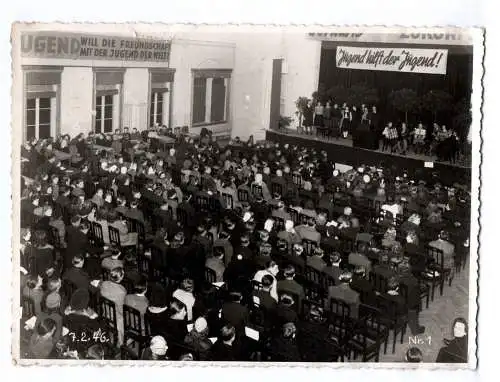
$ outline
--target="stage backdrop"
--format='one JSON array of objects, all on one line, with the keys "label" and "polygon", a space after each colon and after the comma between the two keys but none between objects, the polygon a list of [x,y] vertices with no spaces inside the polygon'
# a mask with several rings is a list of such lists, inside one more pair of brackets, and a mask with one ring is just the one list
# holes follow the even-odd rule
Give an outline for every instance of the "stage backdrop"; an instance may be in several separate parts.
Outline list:
[{"label": "stage backdrop", "polygon": [[[392,119],[400,117],[387,102],[388,95],[391,91],[406,88],[414,89],[420,96],[431,90],[443,90],[451,94],[456,102],[464,98],[470,99],[472,82],[472,46],[436,46],[413,44],[393,44],[353,42],[345,43],[333,41],[323,41],[320,64],[319,87],[326,91],[336,86],[342,86],[348,88],[358,84],[365,84],[370,87],[377,89],[379,98],[378,106],[379,112]],[[345,63],[338,67],[337,50],[343,49],[347,46],[351,48],[361,48],[360,52],[370,48],[389,51],[406,51],[430,50],[439,54],[442,50],[447,51],[446,60],[440,59],[447,64],[445,74],[438,73],[430,74],[419,73],[417,70],[408,72],[379,70],[361,70],[345,68]],[[430,115],[423,115],[424,119],[428,123],[432,122]],[[452,118],[451,114],[443,118],[449,121]],[[444,68],[441,64],[439,71],[444,73]],[[432,59],[434,53],[429,57]]]}]

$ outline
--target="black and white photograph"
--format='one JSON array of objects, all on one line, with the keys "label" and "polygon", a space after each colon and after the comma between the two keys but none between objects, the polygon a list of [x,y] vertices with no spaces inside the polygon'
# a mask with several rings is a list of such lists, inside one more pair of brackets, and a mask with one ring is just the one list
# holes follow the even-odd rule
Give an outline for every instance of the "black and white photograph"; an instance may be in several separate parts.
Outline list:
[{"label": "black and white photograph", "polygon": [[483,30],[476,28],[445,28],[151,24],[15,23],[12,28],[12,109],[13,299],[12,358],[20,365],[47,365],[105,361],[110,364],[209,363],[337,365],[371,363],[397,367],[474,368],[477,361],[478,231],[482,85]]}]

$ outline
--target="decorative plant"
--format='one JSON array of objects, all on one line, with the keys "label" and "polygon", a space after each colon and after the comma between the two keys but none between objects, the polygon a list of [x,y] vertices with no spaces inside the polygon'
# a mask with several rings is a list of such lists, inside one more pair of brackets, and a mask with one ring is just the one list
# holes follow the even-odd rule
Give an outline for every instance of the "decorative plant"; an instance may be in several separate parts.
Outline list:
[{"label": "decorative plant", "polygon": [[395,90],[390,93],[388,97],[389,102],[396,110],[405,114],[405,121],[408,125],[408,113],[417,110],[415,109],[418,107],[419,99],[417,94],[413,89],[404,88],[403,89]]},{"label": "decorative plant", "polygon": [[360,106],[361,104],[372,105],[378,103],[379,99],[377,89],[369,87],[365,84],[357,84],[347,89],[347,95],[346,102],[350,105]]},{"label": "decorative plant", "polygon": [[309,101],[310,100],[306,97],[300,97],[296,100],[295,104],[297,109],[296,114],[298,116],[299,126],[300,128],[302,125],[302,120],[304,111],[306,108]]},{"label": "decorative plant", "polygon": [[421,107],[426,110],[432,113],[434,122],[437,122],[437,117],[440,112],[444,112],[448,111],[452,109],[452,102],[453,98],[450,94],[444,91],[440,90],[432,90],[425,94],[422,98]]},{"label": "decorative plant", "polygon": [[292,122],[292,117],[280,116],[279,121],[279,129],[285,129],[290,126]]}]

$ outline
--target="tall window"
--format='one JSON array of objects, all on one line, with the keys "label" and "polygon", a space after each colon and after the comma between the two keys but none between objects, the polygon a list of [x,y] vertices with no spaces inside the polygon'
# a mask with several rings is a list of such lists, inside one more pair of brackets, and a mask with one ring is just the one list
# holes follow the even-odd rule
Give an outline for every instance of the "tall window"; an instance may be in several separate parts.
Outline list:
[{"label": "tall window", "polygon": [[97,96],[95,102],[96,107],[95,130],[96,133],[108,133],[113,131],[113,95],[104,95],[102,96]]},{"label": "tall window", "polygon": [[122,114],[123,108],[121,96],[123,81],[125,70],[116,68],[93,68],[95,85],[94,91],[95,97],[94,105],[95,109],[94,130],[97,133],[109,133],[121,128],[122,124]]},{"label": "tall window", "polygon": [[26,137],[28,140],[35,137],[40,139],[49,138],[51,135],[51,97],[35,97],[33,98],[28,98],[26,104]]},{"label": "tall window", "polygon": [[24,125],[23,138],[28,140],[34,138],[43,139],[55,136],[58,132],[58,111],[59,107],[58,102],[61,79],[61,75],[63,68],[54,66],[23,66],[24,74]]},{"label": "tall window", "polygon": [[162,92],[156,91],[151,94],[150,115],[150,126],[154,126],[157,122],[160,126],[164,124],[163,119],[163,113],[164,93]]},{"label": "tall window", "polygon": [[193,114],[192,123],[195,124],[204,123],[206,115],[206,98],[207,78],[194,78],[193,101]]},{"label": "tall window", "polygon": [[170,113],[171,101],[174,78],[175,70],[168,68],[154,68],[150,70],[150,86],[151,92],[149,108],[149,125],[153,126],[157,124],[164,126],[170,127]]},{"label": "tall window", "polygon": [[228,118],[229,102],[229,86],[231,70],[225,69],[197,69],[193,71],[194,80],[193,83],[192,116],[192,124],[199,126],[206,124],[214,124],[226,122]]}]

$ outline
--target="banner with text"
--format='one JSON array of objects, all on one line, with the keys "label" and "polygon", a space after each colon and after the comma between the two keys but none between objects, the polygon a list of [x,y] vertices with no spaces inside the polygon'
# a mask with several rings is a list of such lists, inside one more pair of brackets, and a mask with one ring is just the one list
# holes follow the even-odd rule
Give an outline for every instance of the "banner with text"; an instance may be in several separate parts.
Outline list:
[{"label": "banner with text", "polygon": [[21,35],[21,56],[27,57],[70,59],[109,60],[120,61],[164,62],[168,64],[170,53],[171,41],[140,38],[136,38],[75,34],[63,34],[55,32],[28,32]]},{"label": "banner with text", "polygon": [[359,47],[339,46],[336,50],[336,64],[338,68],[350,69],[388,71],[409,73],[446,74],[448,50],[439,49],[387,48],[371,48]]}]

